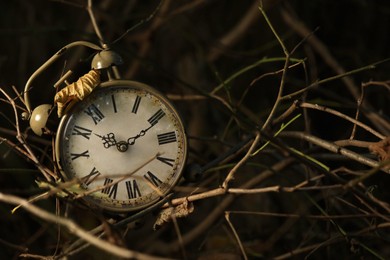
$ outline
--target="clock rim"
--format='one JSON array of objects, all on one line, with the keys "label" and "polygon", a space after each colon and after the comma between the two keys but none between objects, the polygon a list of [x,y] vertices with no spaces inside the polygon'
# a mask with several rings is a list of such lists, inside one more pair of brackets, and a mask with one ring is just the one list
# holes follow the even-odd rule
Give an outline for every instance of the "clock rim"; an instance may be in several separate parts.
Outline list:
[{"label": "clock rim", "polygon": [[[113,213],[121,213],[138,211],[144,209],[153,205],[168,195],[181,179],[186,164],[188,151],[188,140],[185,127],[184,126],[182,118],[178,111],[169,99],[162,93],[156,89],[144,83],[130,80],[112,80],[108,81],[102,82],[89,94],[91,95],[98,90],[113,87],[111,88],[120,87],[127,87],[134,89],[144,90],[152,94],[162,100],[163,102],[176,117],[180,127],[183,138],[183,156],[182,165],[176,173],[178,176],[168,190],[165,190],[162,197],[159,197],[144,204],[137,206],[131,206],[127,205],[123,207],[110,206],[105,204],[99,204],[99,201],[104,199],[102,198],[93,198],[88,195],[82,198],[84,201],[89,202],[90,206]],[[61,164],[61,143],[62,137],[65,127],[68,122],[73,110],[71,106],[61,118],[56,134],[55,141],[55,153],[56,163],[63,180],[68,181],[70,180],[63,168]],[[82,100],[73,105],[76,107]]]}]

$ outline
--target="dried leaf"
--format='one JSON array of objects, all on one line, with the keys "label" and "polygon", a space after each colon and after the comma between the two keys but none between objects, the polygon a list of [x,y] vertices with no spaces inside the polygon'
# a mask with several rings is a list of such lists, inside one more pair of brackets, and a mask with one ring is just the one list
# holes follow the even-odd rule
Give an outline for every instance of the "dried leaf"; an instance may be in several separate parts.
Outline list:
[{"label": "dried leaf", "polygon": [[58,112],[58,117],[61,117],[66,109],[67,106],[72,102],[77,102],[84,99],[88,95],[91,93],[94,88],[100,84],[100,72],[96,70],[91,70],[90,72],[81,77],[75,82],[67,86],[57,93],[54,98],[54,102],[57,104]]},{"label": "dried leaf", "polygon": [[169,222],[172,218],[174,214],[175,218],[180,218],[185,217],[192,213],[194,209],[193,203],[186,200],[185,202],[175,207],[171,207],[166,209],[163,209],[159,214],[155,223],[153,227],[155,230],[157,229],[165,223]]}]

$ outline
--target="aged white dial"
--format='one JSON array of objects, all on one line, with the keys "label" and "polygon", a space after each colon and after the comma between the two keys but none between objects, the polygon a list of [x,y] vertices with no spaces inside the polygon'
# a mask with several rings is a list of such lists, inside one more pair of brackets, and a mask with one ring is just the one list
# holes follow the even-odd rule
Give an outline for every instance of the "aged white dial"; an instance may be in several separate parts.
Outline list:
[{"label": "aged white dial", "polygon": [[86,98],[75,105],[62,119],[59,128],[56,139],[57,159],[64,177],[68,180],[76,178],[81,180],[82,186],[89,195],[84,198],[106,210],[119,212],[137,210],[148,206],[156,202],[173,188],[180,178],[186,158],[187,143],[183,125],[176,111],[166,98],[149,86],[137,82],[116,80],[103,83]]}]

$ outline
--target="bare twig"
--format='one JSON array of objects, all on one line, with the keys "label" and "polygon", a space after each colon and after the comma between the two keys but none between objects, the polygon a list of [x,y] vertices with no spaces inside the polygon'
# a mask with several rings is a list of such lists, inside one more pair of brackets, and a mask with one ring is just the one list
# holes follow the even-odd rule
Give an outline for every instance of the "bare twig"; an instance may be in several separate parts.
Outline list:
[{"label": "bare twig", "polygon": [[[359,100],[360,94],[358,91],[359,88],[354,83],[352,78],[347,75],[346,71],[340,64],[333,56],[330,51],[323,42],[319,40],[316,36],[312,35],[311,37],[307,38],[307,41],[318,54],[322,57],[326,64],[330,67],[335,71],[337,75],[345,75],[341,79],[347,87],[353,97],[357,100]],[[281,13],[284,20],[294,31],[303,37],[311,34],[310,30],[306,26],[299,18],[295,17],[286,9],[281,9]],[[373,124],[385,134],[388,135],[390,132],[390,124],[376,113],[364,113],[370,120],[372,124]],[[367,102],[363,102],[362,106],[368,110],[366,111],[371,111],[371,105]]]},{"label": "bare twig", "polygon": [[[74,199],[78,199],[86,196],[103,189],[109,188],[115,185],[120,182],[121,182],[130,177],[139,170],[156,158],[159,154],[158,153],[153,156],[149,158],[141,164],[127,174],[124,175],[122,174],[118,176],[114,175],[110,175],[110,177],[114,178],[116,177],[115,181],[112,182],[104,185],[98,186],[94,188],[78,194],[74,197]],[[161,191],[157,189],[152,185],[149,186],[157,192],[157,193],[161,193]],[[105,176],[99,176],[94,179],[100,179],[105,178]],[[75,181],[80,183],[80,180]]]},{"label": "bare twig", "polygon": [[222,36],[218,44],[223,48],[218,48],[212,47],[207,57],[208,62],[212,62],[219,58],[223,51],[223,50],[232,46],[240,39],[245,35],[245,33],[251,24],[253,24],[256,20],[260,18],[259,13],[257,9],[258,3],[257,1],[253,1],[253,3],[248,9],[241,19],[229,32]]},{"label": "bare twig", "polygon": [[272,24],[268,18],[262,6],[262,3],[260,2],[259,10],[260,10],[272,32],[278,41],[282,49],[285,56],[285,61],[281,78],[278,92],[276,100],[266,120],[261,129],[263,130],[267,128],[274,116],[279,105],[281,101],[281,97],[283,96],[285,81],[290,60],[290,54],[286,47],[284,43],[274,28]]},{"label": "bare twig", "polygon": [[292,131],[286,131],[279,134],[279,136],[284,137],[288,137],[299,138],[321,147],[335,153],[343,155],[353,160],[368,166],[373,167],[379,169],[384,172],[390,173],[390,169],[386,169],[378,162],[374,160],[368,158],[355,152],[349,150],[332,143],[319,138],[302,132]]},{"label": "bare twig", "polygon": [[[138,54],[140,58],[144,58],[152,46],[151,38],[153,34],[159,27],[163,25],[164,21],[165,21],[163,17],[169,10],[171,4],[171,0],[166,0],[160,2],[158,6],[152,14],[151,13],[150,19],[156,17],[150,25],[148,29],[143,32],[132,37],[134,39],[129,39],[136,42],[139,46]],[[138,70],[140,66],[140,61],[136,60],[127,71],[124,78],[132,78],[133,76]],[[155,14],[159,14],[158,16]]]},{"label": "bare twig", "polygon": [[303,108],[308,108],[318,110],[329,113],[335,115],[352,123],[359,126],[382,140],[386,137],[365,124],[361,123],[361,122],[342,113],[338,111],[317,104],[313,104],[304,102],[297,105]]},{"label": "bare twig", "polygon": [[[346,239],[341,235],[334,235],[326,241],[299,248],[292,250],[289,252],[278,256],[273,259],[275,259],[279,260],[288,259],[290,258],[301,254],[307,252],[326,246],[339,242]],[[383,223],[376,225],[372,225],[357,232],[351,233],[348,235],[352,237],[355,236],[360,236],[366,233],[368,233],[377,230],[390,228],[390,223],[386,222],[388,223]]]},{"label": "bare twig", "polygon": [[87,241],[93,245],[113,255],[125,258],[150,259],[166,259],[162,258],[144,254],[114,245],[96,237],[97,236],[92,235],[79,226],[75,223],[69,219],[57,216],[45,211],[34,205],[25,200],[15,196],[2,193],[0,193],[0,201],[11,204],[15,205],[19,205],[23,208],[29,212],[42,219],[49,222],[58,224],[65,227],[73,234]]},{"label": "bare twig", "polygon": [[[187,201],[191,202],[204,199],[223,195],[228,194],[235,194],[239,195],[248,194],[273,193],[304,191],[314,190],[341,189],[344,187],[342,184],[327,185],[315,186],[306,186],[314,181],[324,177],[323,175],[314,177],[309,180],[304,181],[292,187],[284,187],[280,185],[264,187],[262,188],[249,188],[245,187],[237,188],[230,188],[226,189],[222,188],[223,187],[209,190],[181,198],[172,199],[171,204],[174,205],[179,205]],[[166,204],[162,207],[168,207],[168,204]]]},{"label": "bare twig", "polygon": [[[40,143],[40,144],[48,146],[51,145],[51,141],[49,141],[43,138],[36,136],[30,135],[26,135],[28,134],[23,133],[23,138],[27,139],[25,140],[30,140],[34,142]],[[14,130],[9,129],[1,127],[0,128],[0,133],[3,133],[8,135],[15,136],[17,135],[17,132]]]},{"label": "bare twig", "polygon": [[125,33],[124,33],[111,43],[114,44],[115,44],[120,41],[127,35],[132,31],[136,29],[138,27],[148,22],[155,17],[155,16],[159,10],[164,0],[161,0],[157,6],[154,10],[147,18],[143,19],[133,26],[131,28],[127,29]]},{"label": "bare twig", "polygon": [[[189,232],[183,235],[183,242],[185,245],[200,235],[208,229],[216,219],[218,219],[225,210],[227,206],[233,202],[235,198],[233,195],[226,195],[216,208],[209,213],[207,218],[201,222]],[[276,172],[280,171],[291,164],[295,160],[292,158],[287,158],[283,160],[278,162],[268,169],[260,173],[254,178],[243,184],[240,188],[248,189],[253,186],[258,184],[271,176]],[[165,252],[169,252],[176,249],[178,246],[177,240],[171,243],[163,246]],[[176,205],[177,203],[180,204],[187,198],[189,202],[196,198],[197,195],[198,194],[181,199],[176,199],[172,200],[172,204]],[[209,194],[201,194],[202,198],[210,197],[216,195],[208,193]],[[219,192],[223,192],[225,194],[226,191],[220,187]]]},{"label": "bare twig", "polygon": [[373,218],[379,216],[376,214],[368,214],[370,213],[362,214],[354,214],[332,215],[318,215],[287,213],[266,212],[250,211],[225,211],[231,214],[246,215],[251,215],[266,216],[270,217],[287,218],[303,218],[319,220],[323,221],[327,221],[330,219],[350,219]]},{"label": "bare twig", "polygon": [[249,149],[245,155],[234,167],[228,174],[224,181],[222,185],[222,188],[226,190],[228,187],[229,182],[234,178],[234,175],[242,165],[244,165],[249,158],[251,157],[256,147],[260,140],[261,134],[260,136],[260,132],[257,132],[256,136]]},{"label": "bare twig", "polygon": [[226,211],[225,214],[225,218],[229,225],[235,237],[241,251],[242,255],[245,260],[248,259],[248,258],[243,245],[239,236],[234,226],[230,220],[230,212]]},{"label": "bare twig", "polygon": [[24,148],[29,156],[29,157],[44,176],[48,181],[54,180],[58,179],[58,176],[57,176],[46,168],[46,167],[42,166],[41,164],[31,149],[26,142],[25,139],[21,133],[20,129],[19,124],[18,112],[16,108],[15,102],[4,90],[0,88],[0,92],[7,98],[11,105],[13,109],[15,118],[16,136],[17,139]]},{"label": "bare twig", "polygon": [[105,42],[99,27],[96,20],[93,10],[93,5],[92,0],[88,0],[87,10],[95,32],[103,48],[104,47]]},{"label": "bare twig", "polygon": [[[357,100],[357,107],[355,116],[355,120],[358,120],[360,114],[360,110],[364,100],[365,94],[365,89],[370,86],[380,86],[384,87],[388,90],[390,90],[390,81],[368,81],[370,82],[362,83],[361,86],[361,92],[360,96]],[[356,129],[356,124],[355,124],[352,130],[351,136],[351,140],[355,135]],[[388,122],[384,122],[384,125],[387,125],[387,128],[390,128],[390,124]]]}]

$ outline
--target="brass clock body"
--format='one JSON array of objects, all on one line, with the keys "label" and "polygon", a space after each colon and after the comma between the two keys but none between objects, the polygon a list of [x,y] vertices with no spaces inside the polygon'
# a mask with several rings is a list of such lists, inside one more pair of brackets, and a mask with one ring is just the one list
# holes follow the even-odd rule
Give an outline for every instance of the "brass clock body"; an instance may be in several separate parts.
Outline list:
[{"label": "brass clock body", "polygon": [[150,206],[171,191],[180,179],[187,155],[187,142],[184,127],[176,110],[162,94],[147,85],[137,82],[125,80],[114,80],[101,83],[90,95],[83,100],[75,104],[61,120],[56,137],[56,156],[60,169],[65,180],[79,179],[81,183],[81,194],[85,194],[84,199],[96,206],[111,212],[124,212],[137,210]]}]

